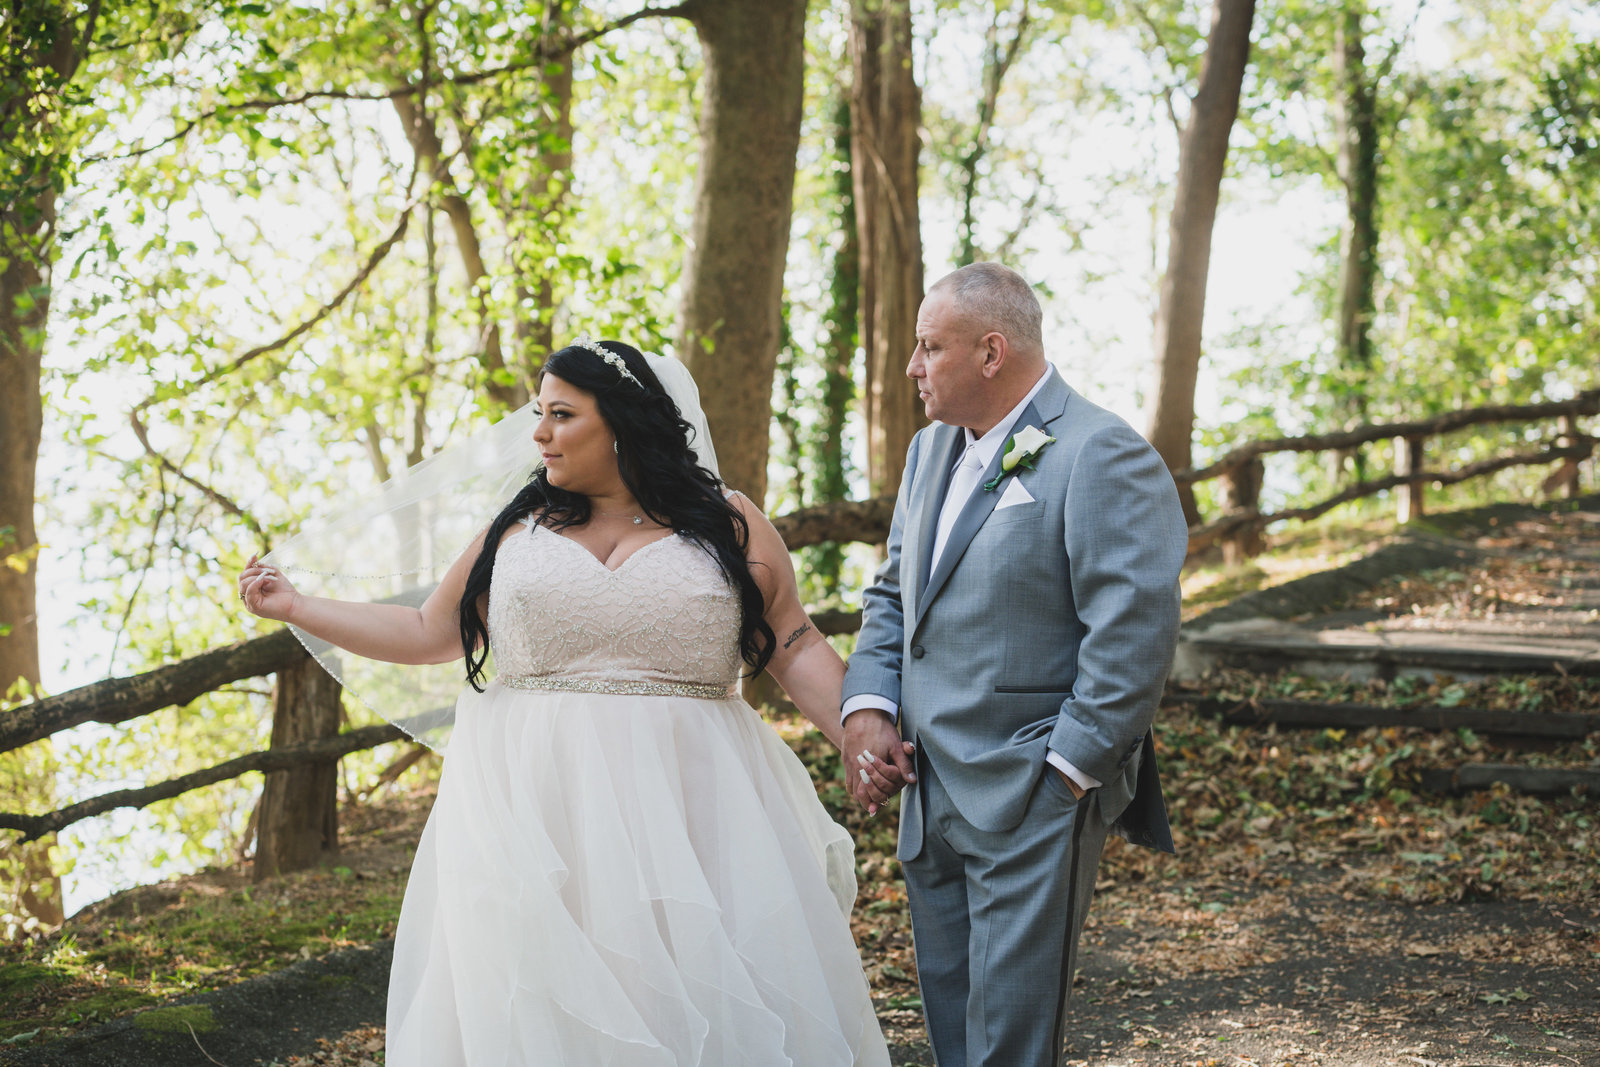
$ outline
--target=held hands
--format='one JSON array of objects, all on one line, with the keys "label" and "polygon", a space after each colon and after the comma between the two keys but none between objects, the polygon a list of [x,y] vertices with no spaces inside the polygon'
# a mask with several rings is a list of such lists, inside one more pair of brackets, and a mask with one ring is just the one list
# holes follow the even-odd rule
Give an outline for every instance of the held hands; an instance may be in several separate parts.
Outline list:
[{"label": "held hands", "polygon": [[845,720],[845,733],[842,751],[847,786],[852,794],[867,810],[869,815],[875,815],[880,807],[909,783],[916,781],[913,758],[916,746],[901,739],[895,725],[886,712],[871,707],[853,712]]},{"label": "held hands", "polygon": [[294,605],[300,595],[289,581],[275,568],[259,563],[257,556],[253,555],[238,580],[240,597],[247,609],[259,617],[286,622]]}]

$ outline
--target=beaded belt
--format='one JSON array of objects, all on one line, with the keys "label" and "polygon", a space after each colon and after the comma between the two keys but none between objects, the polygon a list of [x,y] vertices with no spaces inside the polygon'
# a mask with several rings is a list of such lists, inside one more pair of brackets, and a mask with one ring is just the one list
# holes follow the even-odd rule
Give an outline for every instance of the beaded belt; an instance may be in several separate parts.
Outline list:
[{"label": "beaded belt", "polygon": [[519,690],[593,693],[597,694],[684,697],[720,700],[730,698],[729,687],[703,683],[656,682],[639,680],[593,678],[576,678],[552,676],[512,675],[499,678],[503,685]]}]

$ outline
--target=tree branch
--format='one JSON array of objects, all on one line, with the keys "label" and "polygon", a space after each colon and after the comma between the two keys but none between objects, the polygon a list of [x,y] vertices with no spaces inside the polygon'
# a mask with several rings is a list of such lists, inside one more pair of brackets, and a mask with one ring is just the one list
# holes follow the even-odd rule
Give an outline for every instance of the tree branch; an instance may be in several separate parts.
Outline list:
[{"label": "tree branch", "polygon": [[102,0],[90,0],[85,16],[82,31],[69,68],[63,72],[66,78],[72,78],[81,65],[83,60],[88,56],[102,6]]},{"label": "tree branch", "polygon": [[130,423],[137,438],[147,454],[158,463],[160,468],[171,473],[181,481],[191,485],[224,510],[244,523],[264,542],[267,538],[265,530],[254,517],[245,512],[242,507],[218,490],[202,482],[182,469],[155,448],[149,440],[147,429],[140,416],[140,408],[135,408],[129,415]]},{"label": "tree branch", "polygon": [[773,524],[791,550],[829,541],[877,543],[887,538],[894,508],[894,497],[890,495],[862,501],[835,501],[791,512],[773,519]]},{"label": "tree branch", "polygon": [[169,136],[151,144],[121,154],[85,157],[84,165],[140,157],[184,138],[204,123],[222,114],[249,111],[265,111],[321,100],[382,101],[418,95],[441,86],[469,86],[540,67],[606,35],[648,17],[687,17],[691,4],[681,3],[666,7],[647,7],[585,32],[566,36],[554,42],[542,40],[529,58],[497,67],[454,76],[433,76],[387,90],[367,90],[333,89],[310,91],[290,96],[252,99],[219,105],[202,112]]},{"label": "tree branch", "polygon": [[449,219],[480,321],[481,349],[479,359],[488,377],[487,390],[494,399],[508,408],[520,407],[528,399],[526,388],[521,383],[507,384],[498,380],[505,368],[501,331],[489,301],[489,277],[470,204],[456,187],[450,173],[449,160],[431,115],[415,101],[398,96],[392,101],[413,150],[417,169],[427,173],[439,191],[439,205]]},{"label": "tree branch", "polygon": [[[199,379],[181,387],[182,394],[186,394],[237,370],[259,357],[281,349],[317,325],[339,308],[350,295],[363,285],[387,255],[405,236],[412,211],[418,202],[413,199],[402,208],[399,222],[394,231],[374,249],[361,269],[343,289],[308,318],[275,340],[251,349],[229,363],[214,369]],[[152,395],[139,403],[134,410],[135,414],[166,398]]]},{"label": "tree branch", "polygon": [[184,705],[219,687],[244,679],[270,674],[301,661],[308,654],[287,628],[258,638],[222,647],[135,676],[107,679],[22,705],[0,714],[0,752],[9,751],[58,732],[88,722],[116,724],[174,705]]},{"label": "tree branch", "polygon": [[124,636],[136,602],[145,581],[153,567],[158,545],[160,527],[170,509],[164,470],[158,467],[160,505],[151,523],[149,544],[144,564],[139,570],[135,586],[128,599],[114,634],[112,647],[107,660],[108,670],[115,664],[116,656]]},{"label": "tree branch", "polygon": [[1373,85],[1379,83],[1390,75],[1399,56],[1412,37],[1423,10],[1426,6],[1426,0],[1421,0],[1414,10],[1410,21],[1394,41],[1383,58],[1374,70]]},{"label": "tree branch", "polygon": [[119,790],[97,796],[44,815],[33,816],[17,813],[0,813],[0,829],[22,830],[21,842],[31,841],[82,820],[118,808],[141,808],[204,786],[231,779],[251,771],[266,772],[285,769],[305,763],[334,760],[352,752],[403,739],[407,735],[395,725],[383,724],[242,756],[208,768],[145,787]]},{"label": "tree branch", "polygon": [[[1135,14],[1150,32],[1156,45],[1167,59],[1170,68],[1177,69],[1172,59],[1173,53],[1156,23],[1144,7],[1135,4],[1134,9]],[[1163,85],[1161,92],[1169,118],[1173,125],[1176,133],[1181,138],[1185,127],[1176,112],[1173,101],[1175,94],[1182,90],[1172,85]]]}]

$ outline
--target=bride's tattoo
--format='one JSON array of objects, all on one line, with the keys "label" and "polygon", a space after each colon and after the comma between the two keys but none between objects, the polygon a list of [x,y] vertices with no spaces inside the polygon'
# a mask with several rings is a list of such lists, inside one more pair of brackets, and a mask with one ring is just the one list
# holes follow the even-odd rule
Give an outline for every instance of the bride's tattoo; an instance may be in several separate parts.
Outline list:
[{"label": "bride's tattoo", "polygon": [[808,623],[793,631],[784,643],[784,648],[787,649],[799,638],[806,632],[813,627]]}]

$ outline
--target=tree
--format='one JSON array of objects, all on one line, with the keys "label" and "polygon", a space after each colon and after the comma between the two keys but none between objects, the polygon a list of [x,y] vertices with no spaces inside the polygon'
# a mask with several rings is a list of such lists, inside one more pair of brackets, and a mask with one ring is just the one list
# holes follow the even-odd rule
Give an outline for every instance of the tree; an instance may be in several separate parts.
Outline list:
[{"label": "tree", "polygon": [[[98,559],[86,559],[87,609],[118,631],[112,662],[125,666],[172,659],[236,635],[239,623],[226,590],[243,553],[269,545],[335,494],[358,492],[523,396],[555,339],[585,330],[661,348],[679,264],[690,263],[685,307],[717,312],[701,375],[709,407],[766,425],[772,351],[752,369],[760,405],[718,395],[719,364],[763,347],[744,340],[777,315],[799,126],[804,5],[716,4],[646,7],[607,22],[566,2],[490,3],[472,10],[359,4],[334,14],[303,6],[206,8],[124,68],[102,53],[90,69],[101,114],[89,181],[71,203],[70,296],[57,307],[62,339],[93,334],[94,348],[56,348],[54,375],[65,386],[104,374],[130,384],[134,437],[127,436],[127,411],[76,408],[63,415],[70,446],[97,460],[64,468],[45,508],[55,520],[94,526]],[[178,772],[260,743],[269,697],[245,688],[126,724],[95,751],[74,752],[68,791],[144,749],[146,773]],[[207,834],[237,834],[241,785],[151,809],[193,863]],[[667,224],[683,206],[697,159],[681,145],[704,60],[700,228]],[[622,164],[590,168],[583,213],[568,210],[574,114],[596,116],[586,144]],[[765,469],[761,456],[721,427],[729,468]],[[612,134],[645,94],[652,100],[627,144]],[[706,48],[697,52],[685,24],[659,18],[690,14]],[[622,45],[612,46],[612,31],[644,20]],[[779,51],[793,77],[770,78]],[[788,132],[768,121],[780,98]],[[686,258],[683,238],[693,230],[702,238]],[[636,171],[642,149],[656,149],[655,161]]]},{"label": "tree", "polygon": [[869,491],[876,496],[897,491],[911,437],[925,422],[915,386],[903,373],[915,344],[915,324],[924,286],[918,191],[920,96],[912,65],[912,29],[909,0],[851,0],[850,47],[854,79],[851,103],[851,126],[854,192],[861,263],[861,343],[866,355],[862,402],[867,441]]},{"label": "tree", "polygon": [[[856,392],[854,369],[859,338],[861,255],[854,198],[855,163],[851,150],[851,110],[849,96],[841,95],[833,107],[832,151],[837,162],[834,189],[839,207],[837,215],[837,245],[832,249],[822,351],[824,366],[820,413],[815,439],[815,457],[812,467],[812,497],[817,503],[847,499],[849,466],[846,450],[846,423]],[[831,598],[839,593],[845,552],[839,543],[828,543],[804,550],[809,566],[802,568],[820,598]]]},{"label": "tree", "polygon": [[[1180,159],[1174,206],[1170,217],[1167,267],[1161,283],[1154,344],[1159,373],[1146,435],[1171,470],[1190,466],[1195,414],[1194,397],[1202,346],[1202,327],[1213,228],[1232,126],[1235,120],[1248,55],[1255,0],[1216,0],[1198,87],[1180,139]],[[1191,525],[1199,520],[1191,488],[1180,487],[1185,516]]]},{"label": "tree", "polygon": [[[569,5],[553,0],[525,13],[520,5],[466,15],[440,32],[438,9],[362,5],[333,17],[306,7],[201,9],[187,22],[96,44],[74,103],[100,111],[94,151],[68,223],[71,296],[57,306],[57,338],[94,331],[93,353],[56,348],[55,379],[68,383],[109,370],[134,384],[135,459],[123,454],[122,410],[65,416],[69,436],[110,484],[86,510],[108,559],[105,594],[91,608],[119,628],[116,654],[148,663],[214,644],[239,624],[216,587],[226,585],[242,550],[269,545],[313,499],[360,487],[363,453],[378,478],[435,450],[465,415],[519,401],[549,346],[556,299],[552,247],[562,234],[560,202],[570,168],[571,53],[615,25],[571,25]],[[143,746],[149,774],[252,746],[264,715],[258,693],[217,693],[190,708],[129,724],[101,746],[110,763]],[[189,857],[245,790],[236,785],[151,812],[183,837]],[[409,117],[413,159],[390,159],[377,114],[390,107]],[[329,222],[283,258],[274,246],[292,226],[286,207],[308,209]],[[94,754],[74,753],[67,790],[95,775]],[[331,818],[332,766],[319,770],[317,810]],[[467,300],[441,246],[465,265],[477,254]],[[269,789],[267,811],[297,807],[299,788]],[[263,819],[261,858],[280,868],[270,818]],[[335,473],[334,484],[293,465],[321,452],[310,466]],[[248,235],[215,224],[219,215],[241,227],[265,221]],[[64,494],[45,493],[55,510]]]},{"label": "tree", "polygon": [[[1416,12],[1355,0],[1315,11],[1287,0],[1267,6],[1255,49],[1252,97],[1243,117],[1252,137],[1246,156],[1285,180],[1305,176],[1324,184],[1340,206],[1340,225],[1303,276],[1325,322],[1323,343],[1265,356],[1236,376],[1237,392],[1256,393],[1251,426],[1278,433],[1285,387],[1298,396],[1292,433],[1317,425],[1419,417],[1465,405],[1564,397],[1593,379],[1588,325],[1595,315],[1593,245],[1595,226],[1587,121],[1593,109],[1592,42],[1587,43],[1559,4],[1500,5],[1469,0],[1427,50],[1414,47]],[[1475,428],[1455,443],[1475,456],[1503,444],[1496,431]],[[1341,473],[1307,468],[1302,471],[1310,493]]]},{"label": "tree", "polygon": [[975,125],[969,143],[961,153],[958,164],[961,181],[961,217],[958,228],[959,245],[955,257],[955,267],[966,266],[976,261],[978,254],[975,211],[980,177],[980,167],[988,151],[995,123],[1000,93],[1005,77],[1024,49],[1032,24],[1032,14],[1025,0],[1016,14],[1008,40],[1002,40],[1002,21],[1008,5],[996,3],[985,34],[981,82],[982,88]]},{"label": "tree", "polygon": [[41,369],[57,234],[57,199],[71,172],[71,84],[97,17],[97,6],[87,13],[81,26],[71,5],[52,1],[25,3],[6,24],[0,82],[0,148],[6,160],[4,185],[0,185],[0,377],[7,383],[0,395],[0,562],[0,666],[0,697],[20,680],[28,691],[40,681],[36,603],[37,535],[34,516],[35,479],[42,426]]},{"label": "tree", "polygon": [[[258,838],[252,874],[257,881],[282,873],[312,867],[338,854],[337,759],[332,759],[267,773],[260,803]],[[276,748],[338,735],[341,717],[341,686],[313,659],[277,671],[271,745]]]},{"label": "tree", "polygon": [[[6,176],[0,186],[0,377],[7,385],[0,393],[0,702],[24,698],[36,691],[41,677],[37,617],[37,533],[34,513],[37,466],[43,423],[41,371],[58,234],[57,199],[71,177],[73,147],[80,133],[73,119],[73,81],[95,32],[101,4],[93,0],[85,11],[64,0],[27,0],[14,6],[0,40],[0,148]],[[48,853],[53,837],[28,848],[0,848],[0,870],[16,903],[7,909],[53,926],[63,920],[59,880],[50,869]]]},{"label": "tree", "polygon": [[772,383],[779,349],[784,267],[787,253],[803,91],[805,0],[696,0],[682,9],[700,36],[704,66],[700,119],[700,160],[692,228],[684,270],[678,350],[697,380],[726,483],[761,503],[765,498]]},{"label": "tree", "polygon": [[[1367,68],[1365,34],[1366,0],[1346,0],[1338,21],[1333,56],[1337,89],[1335,104],[1337,143],[1337,173],[1344,190],[1346,209],[1341,238],[1337,347],[1339,362],[1359,374],[1370,369],[1372,359],[1371,328],[1375,303],[1379,131],[1374,80]],[[1357,400],[1358,412],[1365,407]]]}]

